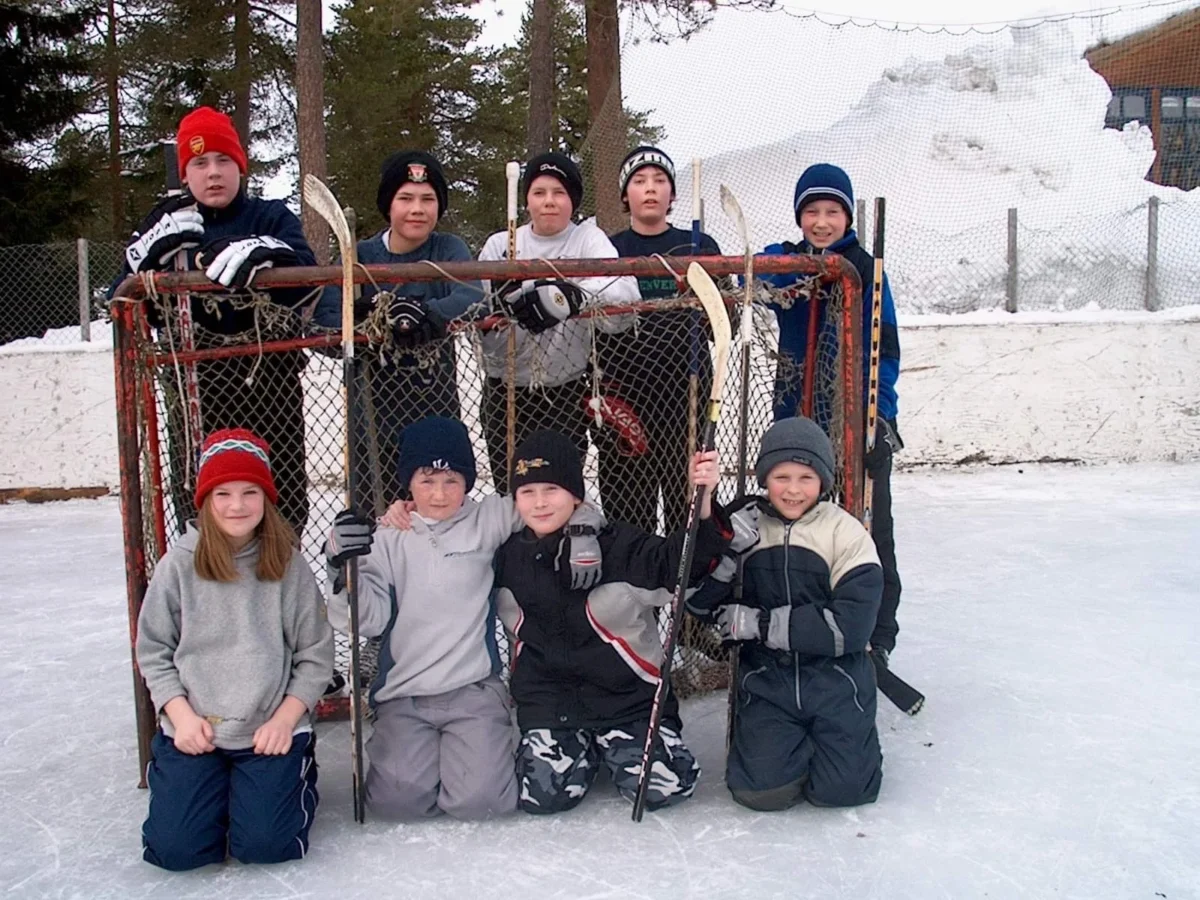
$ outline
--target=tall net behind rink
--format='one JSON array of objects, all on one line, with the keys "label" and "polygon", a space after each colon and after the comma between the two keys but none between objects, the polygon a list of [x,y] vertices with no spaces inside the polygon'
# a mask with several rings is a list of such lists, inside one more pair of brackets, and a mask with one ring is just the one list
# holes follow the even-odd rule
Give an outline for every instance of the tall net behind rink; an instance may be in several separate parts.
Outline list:
[{"label": "tall net behind rink", "polygon": [[[615,273],[641,271],[646,278],[678,278],[680,296],[617,307],[594,295],[581,315],[536,338],[517,328],[515,356],[509,357],[509,322],[492,314],[488,293],[440,339],[410,351],[396,346],[388,314],[389,298],[411,278],[430,281],[430,270],[419,265],[367,267],[359,275],[387,292],[357,303],[356,369],[350,452],[357,507],[380,513],[407,488],[397,480],[398,437],[406,425],[431,414],[460,418],[469,429],[479,471],[472,497],[507,490],[508,447],[540,427],[570,434],[584,455],[587,494],[610,520],[623,520],[660,534],[683,527],[690,495],[685,474],[714,374],[708,321],[682,279],[687,259],[447,264],[440,272],[462,277],[526,278],[563,272],[618,277]],[[195,460],[202,435],[223,427],[248,427],[269,441],[281,512],[299,533],[302,551],[322,585],[326,576],[322,548],[334,515],[344,507],[343,469],[345,430],[340,331],[321,327],[311,316],[322,292],[341,278],[336,268],[265,272],[255,294],[218,294],[198,276],[167,275],[131,284],[113,306],[131,630],[153,565],[180,534],[194,511]],[[767,266],[801,275],[788,291],[758,289],[750,333],[737,333],[742,293],[724,280],[735,332],[717,437],[724,473],[717,497],[726,502],[737,494],[742,398],[746,397],[748,491],[752,491],[755,452],[782,389],[829,429],[836,449],[838,498],[855,512],[861,506],[861,331],[844,324],[863,321],[857,275],[835,258],[777,257]],[[672,674],[680,696],[725,686],[726,654],[711,632],[688,621]],[[776,318],[767,304],[809,303],[811,297],[809,366],[779,357]],[[325,697],[319,717],[343,715],[348,705],[344,686]],[[710,257],[703,262],[715,277],[742,270],[742,258]],[[180,318],[180,282],[191,284],[191,346]],[[369,640],[362,649],[363,685],[371,684],[377,655]],[[338,635],[336,669],[344,678],[349,662],[349,643]],[[135,669],[143,732],[154,719]],[[749,382],[742,394],[741,351],[750,348]],[[507,660],[507,638],[497,624],[501,660]],[[517,388],[507,391],[511,371]]]}]

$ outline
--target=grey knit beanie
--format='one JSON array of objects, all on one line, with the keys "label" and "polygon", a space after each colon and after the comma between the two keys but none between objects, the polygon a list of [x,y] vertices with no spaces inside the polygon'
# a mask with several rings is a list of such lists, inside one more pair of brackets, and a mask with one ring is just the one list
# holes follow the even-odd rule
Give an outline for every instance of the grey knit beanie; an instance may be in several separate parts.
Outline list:
[{"label": "grey knit beanie", "polygon": [[805,417],[794,417],[780,420],[774,423],[763,436],[755,469],[758,484],[765,487],[767,477],[772,468],[781,463],[794,462],[810,466],[816,471],[820,480],[822,493],[829,493],[833,487],[833,450],[829,439],[822,429],[810,419]]}]

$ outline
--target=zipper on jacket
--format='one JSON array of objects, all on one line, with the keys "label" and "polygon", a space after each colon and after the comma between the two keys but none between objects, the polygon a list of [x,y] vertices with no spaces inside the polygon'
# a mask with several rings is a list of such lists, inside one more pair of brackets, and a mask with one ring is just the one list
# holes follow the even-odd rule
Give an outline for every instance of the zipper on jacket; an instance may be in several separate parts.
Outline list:
[{"label": "zipper on jacket", "polygon": [[[788,560],[788,554],[790,547],[790,532],[795,520],[791,520],[785,527],[784,546],[784,562],[785,598],[787,606],[791,608],[793,602],[790,587],[790,572]],[[796,707],[798,711],[802,710],[800,695],[799,673],[800,667],[797,651],[792,652],[794,671],[794,686]]]},{"label": "zipper on jacket", "polygon": [[834,663],[833,668],[849,681],[852,687],[853,697],[855,704],[859,711],[865,713],[865,711],[858,698],[858,687],[856,682],[853,678],[840,664]]}]

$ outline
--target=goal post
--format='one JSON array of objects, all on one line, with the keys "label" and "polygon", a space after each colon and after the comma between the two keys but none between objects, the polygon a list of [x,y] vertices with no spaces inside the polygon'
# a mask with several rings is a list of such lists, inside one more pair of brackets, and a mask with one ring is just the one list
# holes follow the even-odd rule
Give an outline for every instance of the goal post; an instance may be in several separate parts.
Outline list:
[{"label": "goal post", "polygon": [[[388,320],[386,295],[369,298],[358,311],[355,361],[360,401],[346,411],[341,391],[340,328],[322,328],[309,318],[322,288],[342,283],[340,266],[264,269],[249,294],[232,295],[197,272],[133,276],[120,285],[112,303],[120,488],[131,649],[136,645],[137,620],[153,568],[195,513],[187,487],[188,434],[179,376],[183,366],[196,367],[203,429],[248,426],[270,442],[281,511],[298,531],[301,550],[319,580],[324,578],[323,540],[344,500],[339,492],[347,413],[351,416],[351,457],[360,491],[354,505],[375,510],[401,495],[394,469],[402,427],[428,414],[450,415],[468,425],[479,475],[472,496],[478,499],[503,486],[509,418],[519,438],[540,426],[571,434],[584,456],[588,498],[612,519],[622,519],[660,533],[677,528],[686,497],[689,343],[691,312],[699,307],[680,277],[694,258],[715,278],[742,273],[744,256],[469,262],[357,266],[355,282],[399,289],[412,282],[624,277],[676,278],[684,293],[672,298],[612,306],[592,297],[583,311],[547,334],[507,342],[508,320],[492,312],[490,295],[449,326],[445,337],[412,349],[395,345]],[[762,295],[777,304],[813,297],[807,366],[779,358],[775,315],[756,301],[751,332],[733,338],[751,343],[748,470],[763,432],[770,425],[782,379],[804,399],[796,411],[811,414],[829,431],[836,452],[836,499],[852,512],[861,515],[863,472],[861,285],[854,267],[838,256],[757,256],[756,274],[797,275],[796,287]],[[690,626],[675,659],[673,686],[680,695],[724,687],[724,652],[712,631]],[[716,496],[727,501],[736,495],[739,416],[726,416],[716,436],[725,472]],[[140,772],[143,783],[156,716],[134,657],[133,664]],[[174,326],[178,293],[193,297],[195,350],[182,350]],[[318,719],[344,717],[349,705],[343,690],[321,700]],[[305,296],[295,310],[276,305],[266,292],[278,288]],[[500,386],[509,371],[517,372],[518,398],[511,409]],[[497,626],[492,647],[499,666],[507,669],[506,637]],[[349,644],[338,634],[336,671],[346,673]],[[376,664],[368,641],[360,668],[368,685]],[[740,370],[728,373],[725,397],[740,397]],[[713,377],[708,353],[701,352],[701,380]]]}]

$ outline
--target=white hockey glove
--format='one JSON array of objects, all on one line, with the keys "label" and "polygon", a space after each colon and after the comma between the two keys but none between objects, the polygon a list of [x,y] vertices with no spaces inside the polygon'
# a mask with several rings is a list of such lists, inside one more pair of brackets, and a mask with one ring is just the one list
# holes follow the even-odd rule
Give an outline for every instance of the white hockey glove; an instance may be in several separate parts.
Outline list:
[{"label": "white hockey glove", "polygon": [[134,273],[165,269],[177,253],[201,245],[204,233],[203,218],[197,207],[195,199],[187,192],[176,196],[170,197],[158,204],[143,220],[125,251],[125,255],[130,271]]},{"label": "white hockey glove", "polygon": [[584,298],[582,290],[572,282],[552,280],[538,280],[530,282],[524,282],[520,291],[500,297],[498,302],[505,314],[533,334],[541,333],[560,324],[581,309]]},{"label": "white hockey glove", "polygon": [[205,267],[206,276],[228,288],[243,289],[249,287],[260,270],[278,265],[284,266],[298,264],[298,256],[291,246],[276,237],[264,236],[220,238],[205,246],[196,261]]},{"label": "white hockey glove", "polygon": [[727,551],[722,557],[710,577],[724,583],[731,583],[736,573],[737,557],[745,553],[757,545],[760,539],[758,525],[760,510],[755,500],[732,512],[726,509],[726,516],[734,534]]}]

